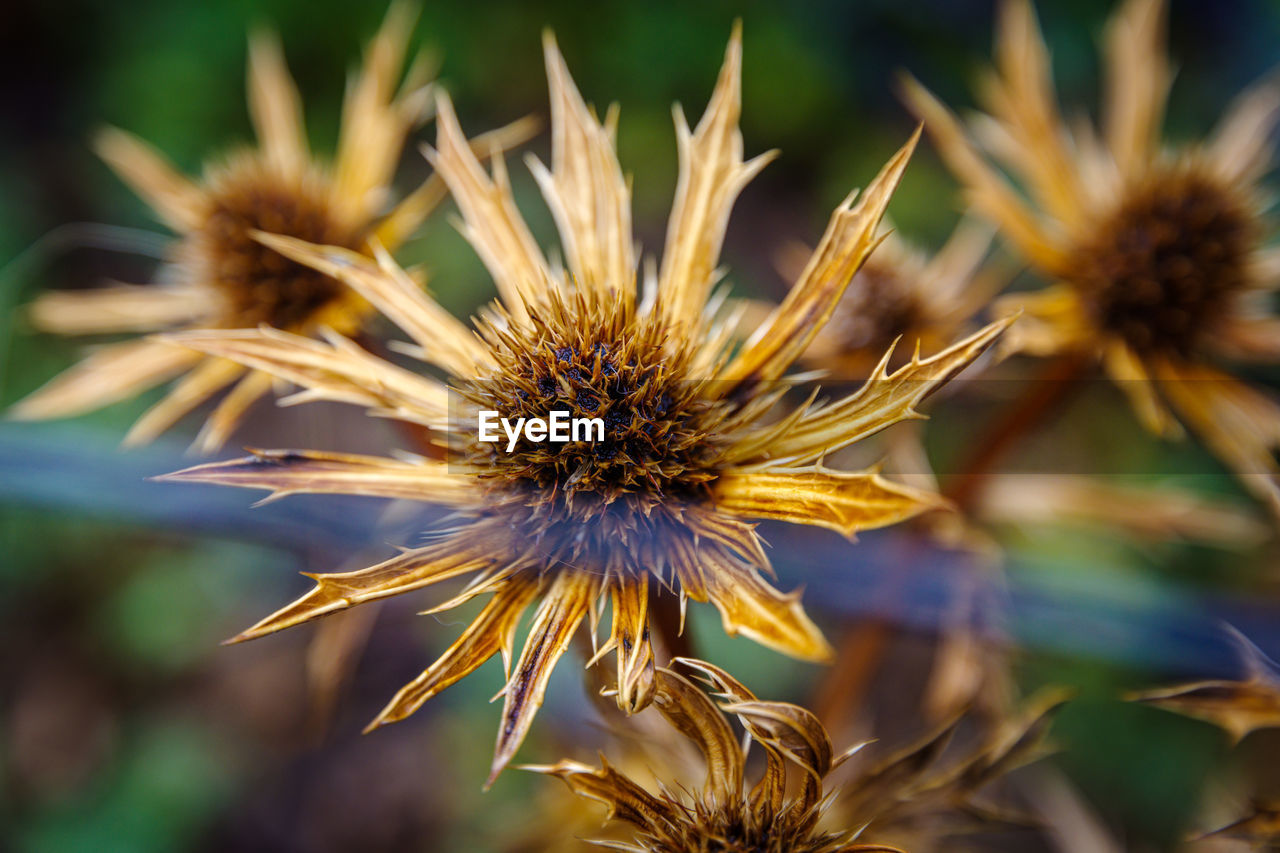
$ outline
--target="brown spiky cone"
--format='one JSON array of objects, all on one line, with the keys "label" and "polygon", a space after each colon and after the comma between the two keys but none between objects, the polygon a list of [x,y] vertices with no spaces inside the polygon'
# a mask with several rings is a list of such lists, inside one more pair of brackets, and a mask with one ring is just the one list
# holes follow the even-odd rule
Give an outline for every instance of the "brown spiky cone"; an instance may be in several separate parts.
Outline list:
[{"label": "brown spiky cone", "polygon": [[[964,712],[905,747],[876,755],[875,741],[865,741],[837,754],[827,731],[812,712],[795,704],[762,700],[727,672],[705,661],[682,658],[657,671],[655,707],[668,725],[655,725],[614,764],[602,756],[598,768],[571,759],[525,769],[560,778],[581,798],[602,803],[607,809],[606,823],[630,826],[630,838],[595,842],[601,848],[650,853],[861,853],[948,849],[946,825],[964,811],[973,814],[966,828],[984,824],[992,828],[1006,815],[977,807],[977,795],[998,778],[1046,755],[1045,735],[1052,716],[1068,697],[1065,691],[1047,691],[1032,698],[988,736],[952,749]],[[681,738],[693,744],[702,758],[701,767],[687,767],[677,756]],[[757,778],[748,769],[748,752],[761,749],[765,760]],[[585,830],[586,819],[572,823],[574,830]],[[746,737],[740,737],[732,724],[736,721]]]},{"label": "brown spiky cone", "polygon": [[[335,333],[320,341],[272,330],[191,332],[167,339],[304,385],[302,398],[340,400],[431,427],[447,444],[445,460],[403,460],[281,450],[179,472],[170,478],[269,489],[276,496],[301,492],[342,493],[413,499],[451,507],[455,521],[426,544],[362,572],[316,576],[316,589],[241,635],[254,638],[350,606],[463,576],[473,577],[464,592],[435,611],[487,594],[490,600],[454,645],[390,703],[374,724],[399,720],[500,651],[509,668],[493,775],[510,761],[541,705],[552,668],[584,620],[594,629],[610,601],[613,627],[597,656],[617,651],[617,703],[630,713],[655,697],[655,662],[648,611],[651,583],[719,609],[725,629],[797,657],[823,661],[830,649],[794,593],[782,594],[762,577],[772,570],[750,519],[768,518],[853,532],[892,523],[941,504],[936,496],[890,483],[873,470],[843,473],[822,466],[823,456],[903,419],[920,417],[915,405],[981,353],[1008,324],[996,323],[926,360],[917,355],[892,374],[883,359],[866,385],[853,395],[777,413],[786,371],[833,310],[850,279],[878,242],[876,228],[916,141],[915,135],[856,201],[852,195],[834,212],[827,232],[790,294],[749,340],[732,350],[731,320],[707,306],[733,198],[772,155],[743,162],[740,130],[740,30],[735,28],[710,105],[694,132],[676,110],[681,173],[661,267],[639,298],[627,183],[615,157],[612,116],[603,125],[585,105],[551,36],[544,43],[552,106],[552,166],[530,162],[561,232],[567,270],[549,264],[519,215],[501,158],[488,176],[467,145],[447,97],[438,99],[438,146],[427,153],[462,210],[464,234],[490,269],[502,298],[469,327],[447,313],[382,251],[375,262],[343,248],[260,234],[264,244],[344,282],[396,322],[412,338],[414,355],[450,376],[449,384],[387,363]],[[511,452],[477,440],[477,410],[547,416],[550,406],[603,417],[606,441],[560,448],[524,441]],[[537,606],[522,652],[514,654],[515,630],[524,610]]]}]

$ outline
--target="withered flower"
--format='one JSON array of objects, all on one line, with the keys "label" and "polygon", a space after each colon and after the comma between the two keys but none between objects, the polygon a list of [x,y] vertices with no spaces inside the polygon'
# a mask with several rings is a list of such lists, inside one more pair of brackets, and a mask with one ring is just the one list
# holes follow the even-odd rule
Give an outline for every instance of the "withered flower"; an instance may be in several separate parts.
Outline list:
[{"label": "withered flower", "polygon": [[[493,771],[496,775],[516,751],[541,703],[552,668],[585,618],[595,628],[607,600],[613,603],[613,629],[598,655],[617,649],[617,702],[631,712],[653,700],[655,664],[648,614],[651,580],[719,608],[725,629],[802,659],[825,660],[830,649],[794,594],[782,594],[761,577],[772,570],[750,518],[769,518],[830,528],[845,534],[897,521],[938,505],[936,496],[892,484],[873,471],[833,471],[820,464],[825,455],[916,413],[916,404],[985,349],[1007,324],[997,323],[929,359],[914,358],[892,375],[881,365],[862,389],[840,400],[807,404],[779,419],[771,416],[788,385],[783,374],[830,314],[849,280],[876,244],[875,230],[914,144],[914,139],[889,162],[858,203],[851,197],[835,211],[824,239],[791,293],[750,340],[731,351],[731,324],[707,304],[733,199],[771,155],[743,162],[740,131],[740,33],[735,29],[709,108],[693,133],[676,110],[681,172],[662,264],[638,299],[627,182],[618,165],[612,137],[616,112],[602,123],[586,108],[550,35],[544,47],[551,93],[552,167],[529,161],[560,228],[568,271],[548,264],[517,211],[501,159],[489,177],[468,147],[447,96],[437,100],[438,142],[429,155],[462,210],[463,230],[497,282],[501,298],[468,328],[434,302],[382,251],[375,262],[345,248],[262,234],[262,242],[348,284],[409,333],[416,356],[451,376],[451,385],[389,364],[333,332],[323,342],[274,330],[189,332],[169,339],[305,385],[303,397],[346,401],[432,428],[447,444],[442,461],[408,460],[283,451],[183,471],[172,478],[270,489],[276,493],[325,492],[404,498],[449,506],[458,521],[423,546],[362,572],[318,576],[315,590],[244,633],[253,638],[343,608],[465,575],[475,576],[465,591],[438,611],[485,593],[493,597],[455,644],[390,703],[373,725],[401,719],[500,650],[509,664],[517,624],[526,608],[539,601],[528,638],[509,676]],[[490,409],[508,418],[546,417],[556,409],[603,420],[605,440],[552,445],[523,439],[511,447],[478,440],[478,413]]]},{"label": "withered flower", "polygon": [[1096,359],[1127,394],[1144,424],[1161,434],[1179,431],[1171,410],[1261,498],[1280,510],[1274,449],[1280,442],[1280,405],[1217,366],[1224,359],[1276,361],[1280,356],[1280,321],[1268,312],[1267,296],[1280,282],[1280,252],[1264,248],[1263,201],[1255,184],[1271,159],[1270,131],[1280,108],[1280,87],[1265,82],[1241,96],[1206,143],[1175,148],[1160,145],[1160,124],[1172,75],[1162,50],[1164,6],[1161,0],[1126,0],[1108,26],[1106,42],[1106,88],[1101,135],[1085,122],[1064,124],[1054,102],[1049,56],[1027,0],[1007,0],[1002,9],[996,44],[996,68],[980,91],[986,112],[970,125],[992,156],[1022,183],[1030,204],[976,145],[956,117],[914,80],[907,81],[908,100],[930,129],[946,161],[967,187],[973,206],[999,226],[1007,239],[1040,274],[1055,282],[1043,290],[1007,297],[1027,312],[1009,344],[1034,354],[1083,354]]},{"label": "withered flower", "polygon": [[[426,62],[419,56],[398,86],[414,16],[410,6],[398,2],[391,7],[346,93],[336,157],[330,165],[313,157],[307,143],[298,92],[288,73],[277,37],[260,31],[249,41],[248,102],[259,144],[209,162],[199,182],[181,175],[156,150],[124,131],[108,128],[96,138],[97,152],[179,236],[160,282],[147,285],[119,285],[90,291],[46,293],[30,307],[34,324],[41,329],[67,335],[146,332],[178,328],[241,328],[267,324],[308,336],[325,327],[353,334],[372,310],[363,299],[322,273],[282,256],[251,238],[256,228],[365,252],[371,238],[390,248],[402,243],[445,194],[440,181],[430,180],[389,210],[390,184],[408,134],[429,115],[431,104]],[[9,416],[31,420],[73,416],[122,400],[186,373],[164,398],[144,414],[126,435],[125,444],[147,443],[212,396],[231,386],[209,417],[196,443],[204,453],[220,447],[251,405],[272,387],[269,374],[154,339],[133,339],[104,346],[14,406]],[[517,124],[487,142],[506,144],[528,134]]]},{"label": "withered flower", "polygon": [[[802,363],[821,369],[836,379],[865,377],[899,338],[905,344],[900,351],[918,346],[923,353],[936,352],[964,333],[979,311],[988,305],[1001,280],[995,273],[979,273],[992,237],[986,227],[971,220],[963,221],[933,257],[892,230],[855,276],[831,318],[802,355]],[[796,250],[784,259],[783,266],[799,269],[804,260]]]},{"label": "withered flower", "polygon": [[[1044,755],[1043,737],[1053,711],[1067,698],[1062,693],[1043,694],[986,738],[949,759],[943,757],[963,717],[958,716],[919,741],[847,773],[837,773],[849,759],[864,757],[872,742],[861,742],[837,756],[826,730],[810,711],[790,703],[763,701],[721,669],[703,661],[681,658],[672,663],[706,682],[719,705],[678,671],[658,669],[655,706],[672,728],[696,745],[705,762],[705,780],[700,790],[688,780],[667,776],[675,762],[658,757],[670,754],[664,742],[649,743],[656,760],[657,791],[650,790],[603,759],[599,768],[571,760],[525,768],[562,779],[576,794],[605,804],[609,820],[632,825],[633,837],[626,842],[599,842],[601,846],[643,853],[756,853],[835,853],[841,851],[899,851],[898,845],[925,838],[924,849],[946,849],[935,842],[946,834],[943,816],[966,810],[972,818],[995,820],[1003,815],[979,805],[976,794],[991,781]],[[764,768],[753,785],[748,778],[747,755],[754,744],[764,752]],[[736,718],[747,736],[740,740],[729,720]]]}]

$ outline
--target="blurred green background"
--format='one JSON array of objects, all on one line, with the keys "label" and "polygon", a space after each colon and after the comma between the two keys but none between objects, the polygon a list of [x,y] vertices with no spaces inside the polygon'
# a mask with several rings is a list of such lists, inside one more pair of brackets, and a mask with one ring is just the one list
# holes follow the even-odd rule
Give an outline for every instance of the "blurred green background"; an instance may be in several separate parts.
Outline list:
[{"label": "blurred green background", "polygon": [[[489,795],[479,796],[499,709],[484,703],[502,681],[496,662],[440,697],[409,721],[363,738],[358,731],[389,696],[457,636],[458,617],[414,617],[426,599],[385,605],[350,677],[327,705],[306,688],[307,627],[240,647],[217,645],[307,585],[293,571],[355,568],[414,538],[426,519],[331,500],[304,498],[253,511],[249,494],[148,483],[143,478],[179,467],[191,423],[152,449],[119,454],[114,443],[154,395],[66,423],[0,426],[0,849],[30,851],[298,850],[492,850],[536,827],[549,782],[509,771]],[[748,155],[777,147],[783,154],[741,196],[724,254],[738,292],[777,298],[783,291],[772,252],[792,240],[816,241],[830,210],[852,187],[865,184],[914,126],[894,95],[895,75],[907,68],[953,105],[971,104],[971,85],[989,53],[993,5],[935,0],[869,0],[865,2],[715,3],[428,2],[412,41],[432,53],[470,133],[547,109],[539,32],[551,26],[587,101],[621,103],[620,160],[634,176],[635,220],[645,250],[660,247],[677,170],[670,104],[680,102],[693,120],[706,104],[734,17],[745,24],[743,131]],[[251,136],[244,100],[245,31],[256,25],[280,30],[317,149],[332,148],[345,76],[384,8],[326,0],[204,3],[73,1],[8,5],[0,45],[0,407],[13,402],[74,361],[80,344],[33,334],[17,309],[43,287],[89,287],[106,278],[142,282],[154,271],[153,239],[72,225],[92,222],[161,233],[144,208],[88,151],[87,139],[102,124],[116,124],[152,142],[188,171]],[[1107,533],[1012,532],[1015,557],[1011,627],[1027,643],[1017,671],[1027,685],[1065,680],[1084,691],[1058,721],[1062,766],[1128,850],[1168,849],[1182,833],[1212,770],[1241,774],[1253,763],[1213,728],[1114,700],[1114,688],[1231,667],[1231,653],[1216,631],[1217,618],[1243,621],[1263,647],[1277,648],[1273,543],[1245,551],[1174,544],[1135,545]],[[1178,71],[1168,125],[1172,139],[1191,139],[1208,130],[1231,96],[1280,61],[1280,3],[1205,3],[1174,2],[1169,43]],[[805,581],[828,606],[818,619],[831,629],[874,607],[883,572],[874,535],[852,553],[833,535],[818,546],[850,574],[832,576],[832,562],[790,560],[780,535],[775,548],[786,588]],[[1097,104],[1096,47],[1108,2],[1039,2],[1068,116]],[[259,415],[236,443],[367,450],[395,444],[395,432],[354,412],[321,408]],[[822,673],[721,634],[713,614],[697,613],[692,627],[703,651],[770,698],[803,699]],[[493,296],[487,275],[444,215],[436,215],[401,257],[428,263],[439,299],[460,313]],[[889,210],[904,235],[936,248],[959,216],[955,185],[925,144]],[[521,758],[542,762],[576,748],[572,734],[587,712],[568,658]],[[924,589],[901,611],[905,664],[882,677],[900,688],[927,671],[911,644],[927,647],[941,607],[925,568],[913,568]],[[1149,448],[1125,407],[1088,413],[1099,445]],[[511,157],[519,201],[541,239],[551,241],[550,221],[524,168]],[[1184,447],[1197,488],[1235,496],[1235,487],[1202,454]],[[941,453],[986,417],[971,405],[937,441]],[[401,186],[414,187],[427,168],[412,145],[401,167]],[[1270,755],[1276,745],[1257,735],[1247,756]],[[545,160],[545,134],[528,147]]]}]

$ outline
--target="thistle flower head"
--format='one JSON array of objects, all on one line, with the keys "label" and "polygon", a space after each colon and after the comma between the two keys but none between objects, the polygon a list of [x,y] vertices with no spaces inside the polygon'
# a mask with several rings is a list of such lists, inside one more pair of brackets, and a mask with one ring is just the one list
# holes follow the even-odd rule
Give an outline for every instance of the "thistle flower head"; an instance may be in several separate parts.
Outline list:
[{"label": "thistle flower head", "polygon": [[[486,593],[492,597],[457,643],[392,701],[376,722],[399,720],[499,651],[510,666],[493,774],[511,760],[541,703],[552,668],[584,620],[594,629],[607,602],[612,604],[612,630],[595,657],[617,651],[617,704],[633,713],[655,696],[655,659],[648,614],[651,587],[664,586],[719,609],[725,629],[797,657],[825,660],[830,649],[794,594],[782,594],[762,578],[772,571],[751,519],[766,518],[827,527],[846,534],[898,521],[939,505],[938,497],[888,482],[875,471],[838,472],[820,464],[826,454],[917,413],[916,404],[984,350],[1007,324],[997,323],[925,360],[917,355],[891,374],[882,362],[862,390],[845,398],[806,405],[775,418],[789,367],[830,314],[847,284],[877,243],[875,231],[915,140],[894,157],[860,199],[843,203],[790,295],[736,352],[731,326],[709,298],[734,196],[769,158],[744,161],[738,128],[740,37],[735,29],[708,111],[693,132],[676,112],[681,173],[661,268],[638,296],[627,182],[614,154],[612,117],[602,124],[584,104],[551,37],[545,45],[552,109],[552,166],[530,163],[560,229],[567,270],[549,264],[516,209],[501,157],[487,175],[466,143],[447,96],[437,103],[438,142],[428,155],[462,210],[463,231],[495,279],[502,300],[468,327],[448,314],[380,249],[374,261],[348,249],[260,233],[265,245],[342,281],[396,322],[413,340],[412,353],[450,376],[449,384],[394,366],[333,332],[322,342],[274,330],[190,332],[169,339],[302,384],[304,397],[340,400],[431,427],[443,442],[445,459],[408,461],[283,450],[191,469],[173,478],[300,492],[338,492],[413,499],[452,507],[455,523],[426,544],[363,572],[318,576],[315,590],[243,634],[254,637],[346,607],[465,575],[473,577],[464,592],[437,610]],[[589,443],[543,444],[530,434],[501,445],[480,440],[478,414],[545,418],[556,409],[601,418],[605,435]],[[522,612],[537,601],[537,611],[521,653],[514,657],[514,635]]]},{"label": "thistle flower head", "polygon": [[[973,742],[951,750],[965,716],[962,712],[908,746],[873,757],[874,741],[865,741],[837,754],[825,728],[811,712],[794,704],[761,700],[725,671],[703,661],[681,658],[672,662],[677,669],[658,669],[655,707],[668,724],[667,738],[655,729],[642,744],[634,744],[635,759],[614,766],[602,757],[599,768],[571,760],[526,769],[560,778],[579,796],[607,806],[607,822],[630,825],[631,839],[598,843],[602,846],[641,853],[846,853],[916,849],[914,840],[927,839],[922,849],[948,849],[943,840],[958,829],[957,813],[970,812],[968,827],[1012,821],[1013,813],[976,802],[982,790],[1000,777],[1042,757],[1047,724],[1068,696],[1059,690],[1042,693]],[[697,746],[705,775],[701,787],[673,757],[681,744],[672,742],[675,733]],[[657,786],[645,786],[623,767],[634,766],[656,776]],[[762,750],[764,762],[757,778],[748,768],[748,752]],[[711,695],[694,683],[701,680]],[[734,730],[735,720],[746,737]]]},{"label": "thistle flower head", "polygon": [[[84,292],[48,292],[30,307],[35,326],[62,334],[146,332],[177,328],[245,328],[265,324],[307,335],[328,327],[352,334],[372,311],[366,301],[330,278],[273,250],[251,237],[258,229],[363,252],[372,238],[389,247],[404,241],[445,194],[437,177],[389,208],[391,181],[407,136],[429,115],[431,103],[425,63],[421,56],[399,82],[414,16],[409,5],[398,2],[391,7],[346,95],[337,153],[331,164],[311,154],[303,126],[299,95],[286,68],[278,39],[266,32],[254,33],[249,42],[248,97],[258,143],[209,162],[199,181],[180,174],[160,153],[123,130],[107,129],[95,140],[98,153],[178,235],[161,283],[110,287]],[[208,419],[196,446],[207,453],[220,447],[251,405],[272,387],[269,375],[155,340],[131,340],[103,347],[14,406],[10,415],[27,420],[77,415],[124,399],[185,373],[185,377],[132,427],[125,443],[146,443],[221,390],[232,387]],[[483,146],[512,144],[528,134],[522,122],[479,142]]]},{"label": "thistle flower head", "polygon": [[[605,762],[598,768],[565,759],[554,765],[525,768],[562,779],[576,794],[605,804],[609,819],[631,824],[636,835],[631,842],[608,845],[640,853],[836,853],[840,851],[891,851],[897,848],[854,843],[852,832],[839,834],[819,829],[819,821],[831,802],[822,789],[824,779],[858,749],[836,756],[826,730],[812,713],[794,704],[761,701],[724,671],[701,661],[680,659],[685,668],[706,679],[720,705],[682,674],[669,669],[657,670],[655,706],[674,730],[694,743],[705,760],[706,776],[701,790],[671,785],[653,794]],[[747,742],[764,751],[766,766],[760,780],[751,786],[747,778],[746,748],[731,726],[733,718],[746,730]]]},{"label": "thistle flower head", "polygon": [[[1173,75],[1163,51],[1164,0],[1125,0],[1108,25],[1106,36],[1106,88],[1101,131],[1083,123],[1064,124],[1054,101],[1049,56],[1028,0],[1007,0],[1002,8],[996,42],[996,65],[980,93],[987,114],[967,128],[916,81],[907,80],[907,100],[929,127],[947,163],[965,185],[975,209],[998,225],[1007,239],[1051,285],[1040,291],[1010,295],[1002,304],[1025,309],[1025,317],[1007,346],[1041,356],[1068,353],[1094,356],[1129,397],[1143,423],[1158,434],[1177,434],[1181,420],[1240,476],[1244,485],[1280,512],[1280,470],[1272,453],[1280,443],[1280,406],[1219,367],[1228,360],[1280,361],[1280,326],[1265,295],[1280,283],[1276,251],[1261,245],[1269,231],[1256,183],[1271,159],[1270,133],[1280,112],[1280,87],[1270,80],[1241,95],[1209,139],[1195,146],[1170,147],[1160,144],[1160,125]],[[979,138],[1003,171],[974,143]]]}]

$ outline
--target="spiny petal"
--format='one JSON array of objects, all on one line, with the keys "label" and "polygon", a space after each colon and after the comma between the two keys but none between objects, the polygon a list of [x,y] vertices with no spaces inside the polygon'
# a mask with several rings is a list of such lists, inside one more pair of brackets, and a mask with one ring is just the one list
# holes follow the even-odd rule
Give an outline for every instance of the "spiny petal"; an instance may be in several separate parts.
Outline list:
[{"label": "spiny petal", "polygon": [[334,194],[340,210],[355,210],[354,220],[365,219],[384,202],[380,191],[388,185],[399,159],[408,132],[427,116],[429,110],[428,89],[421,83],[418,63],[406,79],[406,89],[397,96],[396,85],[417,14],[413,4],[399,0],[389,7],[383,23],[366,50],[362,70],[350,81],[344,101],[339,142],[334,170]]},{"label": "spiny petal", "polygon": [[536,158],[530,158],[530,167],[557,222],[569,267],[579,288],[604,300],[616,298],[634,299],[636,266],[632,234],[629,185],[620,168],[614,148],[612,120],[602,125],[587,107],[575,85],[551,32],[544,33],[544,53],[551,100],[552,168],[549,172]]},{"label": "spiny petal", "polygon": [[730,635],[742,634],[761,644],[786,654],[807,660],[826,661],[834,654],[819,630],[804,612],[797,593],[783,594],[764,581],[755,567],[745,563],[717,547],[705,546],[697,550],[697,557],[701,562],[697,585],[685,582],[686,569],[681,568],[682,587],[687,594],[697,600],[704,600],[696,593],[705,592],[705,596],[720,612],[724,629]]},{"label": "spiny petal", "polygon": [[726,704],[722,710],[738,717],[754,738],[771,753],[776,752],[784,757],[795,767],[799,767],[805,774],[802,784],[802,794],[798,804],[799,811],[806,811],[817,803],[822,794],[822,781],[832,768],[833,750],[828,734],[816,716],[812,712],[791,703],[747,701]]},{"label": "spiny petal", "polygon": [[985,95],[992,111],[1013,144],[1016,166],[1028,181],[1029,187],[1047,210],[1069,227],[1080,226],[1086,216],[1070,138],[1056,107],[1049,55],[1029,0],[1006,0],[1001,8],[996,40],[996,53],[999,75],[988,80]]},{"label": "spiny petal", "polygon": [[[767,742],[769,734],[762,728],[759,732],[763,739],[758,738],[764,747],[766,766],[760,778],[750,792],[749,799],[752,808],[768,815],[776,815],[782,810],[787,790],[787,759]],[[711,688],[715,696],[730,703],[753,703],[757,701],[756,696],[747,688],[722,669],[702,660],[684,657],[673,659],[672,664],[697,673]],[[750,717],[739,717],[748,733],[755,737],[757,733]]]},{"label": "spiny petal", "polygon": [[99,156],[157,213],[163,222],[178,232],[187,232],[198,228],[204,220],[208,207],[208,198],[198,186],[180,173],[156,150],[131,134],[115,128],[107,128],[98,133],[94,141],[94,147]]},{"label": "spiny petal", "polygon": [[1007,282],[1005,275],[989,272],[979,275],[979,270],[991,247],[995,229],[989,224],[967,215],[956,227],[945,243],[927,264],[916,291],[930,301],[938,303],[938,308],[929,310],[944,320],[959,323],[967,321],[977,314]]},{"label": "spiny petal", "polygon": [[1023,312],[1020,319],[1002,339],[999,350],[1005,355],[1022,352],[1038,356],[1056,355],[1063,352],[1096,346],[1097,342],[1093,324],[1087,314],[1078,292],[1072,286],[1059,283],[1035,292],[1009,294],[995,301],[993,308],[997,313]]},{"label": "spiny petal", "polygon": [[38,296],[27,309],[33,325],[44,331],[66,335],[100,334],[126,332],[152,332],[202,318],[210,312],[215,295],[203,287],[122,284],[88,290],[66,291],[49,291]]},{"label": "spiny petal", "polygon": [[296,87],[287,69],[279,39],[275,32],[259,31],[252,35],[249,43],[248,98],[251,117],[266,160],[273,169],[286,176],[300,176],[309,162],[308,146],[305,134],[301,101]]},{"label": "spiny petal", "polygon": [[496,592],[492,599],[468,626],[461,636],[426,670],[414,680],[401,689],[364,731],[368,732],[385,724],[402,720],[411,715],[429,699],[473,672],[497,652],[502,651],[508,659],[513,646],[515,632],[521,616],[538,591],[538,582],[516,577]]},{"label": "spiny petal", "polygon": [[486,785],[491,785],[519,748],[544,698],[547,682],[556,663],[566,650],[573,634],[585,616],[592,602],[599,593],[599,582],[595,577],[575,571],[562,571],[548,586],[515,669],[505,688],[502,721],[490,775]]},{"label": "spiny petal", "polygon": [[[439,173],[433,173],[418,188],[401,199],[374,229],[373,237],[384,246],[394,249],[411,236],[426,218],[448,195],[448,187]],[[534,116],[526,116],[497,129],[478,135],[470,140],[471,149],[482,162],[494,154],[510,150],[533,138],[542,126]]]},{"label": "spiny petal", "polygon": [[368,601],[389,597],[482,569],[491,561],[476,548],[465,545],[461,540],[461,536],[408,551],[372,567],[351,572],[307,575],[316,581],[316,587],[295,601],[228,641],[234,643],[256,638]]},{"label": "spiny petal", "polygon": [[754,702],[757,698],[754,693],[724,670],[706,661],[689,657],[681,657],[672,659],[672,664],[691,670],[699,675],[701,679],[709,685],[718,697],[734,702]]},{"label": "spiny petal", "polygon": [[1052,750],[1045,742],[1054,716],[1075,694],[1069,687],[1049,687],[1036,692],[1014,713],[1007,716],[971,754],[956,777],[957,786],[965,793],[975,792],[988,782],[1043,757]]},{"label": "spiny petal", "polygon": [[648,575],[640,575],[638,579],[626,578],[615,582],[612,591],[613,617],[610,644],[617,650],[617,705],[628,714],[636,713],[649,705],[654,695],[654,652],[651,644],[648,611]]},{"label": "spiny petal", "polygon": [[459,377],[473,377],[480,369],[493,365],[492,354],[480,344],[473,332],[424,292],[423,287],[398,265],[381,246],[374,245],[376,262],[361,254],[336,246],[320,246],[287,236],[254,232],[254,238],[291,259],[320,271],[347,284],[410,335],[418,345],[425,359]]},{"label": "spiny petal", "polygon": [[1235,98],[1211,137],[1206,151],[1208,160],[1222,177],[1229,182],[1257,180],[1270,164],[1274,150],[1272,131],[1280,117],[1280,83],[1273,79],[1267,79],[1248,89]]},{"label": "spiny petal", "polygon": [[68,417],[95,410],[135,395],[168,380],[201,359],[201,354],[150,339],[109,345],[96,350],[88,356],[12,406],[6,414],[10,418],[18,420],[39,420]]},{"label": "spiny petal", "polygon": [[986,162],[968,138],[960,122],[937,98],[911,76],[902,77],[903,96],[908,106],[926,125],[943,159],[967,187],[967,193],[974,208],[997,224],[1022,253],[1041,267],[1052,272],[1063,269],[1066,263],[1066,253],[1049,234],[1039,219],[1016,194],[1005,179]]},{"label": "spiny petal", "polygon": [[718,508],[747,517],[765,518],[826,527],[851,538],[857,531],[895,524],[927,510],[945,507],[945,501],[938,495],[890,482],[873,470],[854,472],[835,471],[815,465],[803,468],[772,467],[732,470],[718,478],[715,485],[715,499]]},{"label": "spiny petal", "polygon": [[428,425],[443,423],[448,417],[448,395],[445,387],[434,380],[403,369],[367,352],[348,339],[331,333],[325,342],[265,327],[257,330],[219,330],[183,332],[161,336],[161,340],[233,360],[311,389],[310,398],[323,398],[386,411],[401,419]]},{"label": "spiny petal", "polygon": [[203,464],[158,477],[160,481],[193,482],[271,490],[268,501],[296,494],[342,494],[448,504],[460,502],[471,491],[469,481],[448,472],[448,465],[443,462],[423,460],[411,462],[382,457],[314,451],[282,450],[253,450],[250,457]]},{"label": "spiny petal", "polygon": [[1106,94],[1104,106],[1104,129],[1107,145],[1122,174],[1133,176],[1150,166],[1157,146],[1166,101],[1172,77],[1164,51],[1164,0],[1127,0],[1108,24],[1106,36]]},{"label": "spiny petal", "polygon": [[1247,677],[1237,680],[1208,680],[1162,688],[1134,691],[1127,696],[1128,700],[1149,704],[1215,724],[1230,734],[1234,742],[1238,742],[1253,731],[1280,726],[1280,673],[1273,662],[1245,636],[1229,625],[1227,631],[1236,644]]},{"label": "spiny petal", "polygon": [[493,277],[506,308],[519,320],[527,318],[527,308],[539,301],[552,279],[547,263],[515,204],[501,155],[493,157],[493,179],[487,176],[466,141],[448,96],[442,93],[437,98],[437,149],[424,151],[433,166],[446,182],[463,216],[463,232]]},{"label": "spiny petal", "polygon": [[1153,379],[1140,358],[1122,340],[1116,339],[1108,342],[1103,351],[1103,366],[1110,378],[1118,385],[1128,398],[1142,424],[1155,435],[1173,437],[1180,433],[1180,429],[1159,396]]},{"label": "spiny petal", "polygon": [[1117,484],[1086,476],[1066,475],[1021,475],[993,478],[982,493],[979,513],[984,520],[998,523],[1059,525],[1082,521],[1125,531],[1128,535],[1154,542],[1189,541],[1233,549],[1247,548],[1262,543],[1270,529],[1239,501],[1213,498],[1197,492],[1163,483],[1157,488]]},{"label": "spiny petal", "polygon": [[744,440],[732,449],[728,459],[743,466],[753,460],[785,460],[793,464],[805,464],[905,419],[921,417],[914,407],[979,356],[1017,317],[1011,316],[995,322],[928,359],[921,359],[918,350],[909,362],[890,374],[887,369],[890,352],[882,360],[866,383],[855,393],[841,400],[811,408],[784,424],[763,429],[754,440]]},{"label": "spiny petal", "polygon": [[245,368],[233,361],[217,358],[205,360],[182,379],[158,402],[146,411],[132,426],[123,440],[124,446],[139,446],[149,443],[188,413],[244,374]]},{"label": "spiny petal", "polygon": [[1280,405],[1242,382],[1211,367],[1165,362],[1155,368],[1162,389],[1183,420],[1236,475],[1246,488],[1280,516],[1280,469],[1273,454],[1274,449],[1280,446]]},{"label": "spiny petal", "polygon": [[734,201],[745,185],[777,155],[772,151],[743,163],[743,139],[738,126],[741,107],[741,21],[735,23],[713,95],[695,131],[691,134],[681,108],[675,108],[679,162],[679,178],[669,222],[658,285],[658,309],[671,326],[696,324],[706,302]]},{"label": "spiny petal", "polygon": [[703,794],[713,803],[721,805],[732,802],[740,796],[744,775],[744,757],[736,736],[723,715],[703,692],[682,676],[668,669],[658,669],[656,682],[657,686],[654,704],[668,721],[699,748],[706,760],[708,772]]},{"label": "spiny petal", "polygon": [[571,760],[562,760],[552,766],[525,766],[521,768],[532,772],[555,776],[563,780],[573,792],[603,804],[609,809],[608,818],[625,821],[647,832],[657,834],[677,820],[669,805],[650,794],[630,779],[614,770],[605,763],[599,770]]},{"label": "spiny petal", "polygon": [[898,184],[921,133],[918,127],[909,140],[884,167],[855,206],[853,194],[833,213],[825,235],[801,276],[782,303],[748,341],[722,377],[726,393],[744,381],[770,381],[781,376],[827,322],[848,285],[876,245],[875,231]]}]

